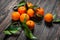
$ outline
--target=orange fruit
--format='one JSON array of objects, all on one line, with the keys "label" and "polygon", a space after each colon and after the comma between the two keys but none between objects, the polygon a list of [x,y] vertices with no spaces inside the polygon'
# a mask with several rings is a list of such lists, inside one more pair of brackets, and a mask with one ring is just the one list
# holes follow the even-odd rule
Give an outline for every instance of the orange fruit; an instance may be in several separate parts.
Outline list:
[{"label": "orange fruit", "polygon": [[20,15],[19,12],[13,12],[12,15],[12,20],[16,21],[20,19]]},{"label": "orange fruit", "polygon": [[34,5],[30,2],[27,2],[27,6],[30,7]]},{"label": "orange fruit", "polygon": [[42,8],[37,8],[36,11],[37,14],[43,16],[44,16],[44,9]]},{"label": "orange fruit", "polygon": [[29,9],[28,8],[27,13],[30,17],[33,17],[34,15],[34,10],[33,9]]},{"label": "orange fruit", "polygon": [[31,29],[32,30],[34,28],[35,24],[35,22],[31,20],[28,20],[26,23],[30,30]]},{"label": "orange fruit", "polygon": [[44,17],[44,20],[47,22],[52,22],[53,18],[53,15],[51,13],[47,13]]},{"label": "orange fruit", "polygon": [[27,22],[29,20],[29,16],[28,15],[24,13],[24,15],[23,13],[20,17],[20,21],[23,22],[24,22],[24,18],[25,20],[25,17]]},{"label": "orange fruit", "polygon": [[21,14],[25,13],[26,11],[26,7],[24,6],[22,6],[18,8],[18,12]]}]

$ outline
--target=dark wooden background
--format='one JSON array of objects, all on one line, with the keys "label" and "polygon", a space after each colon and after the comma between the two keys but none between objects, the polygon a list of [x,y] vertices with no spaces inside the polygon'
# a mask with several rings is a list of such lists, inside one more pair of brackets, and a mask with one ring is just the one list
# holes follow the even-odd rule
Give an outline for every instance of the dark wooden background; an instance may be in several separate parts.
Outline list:
[{"label": "dark wooden background", "polygon": [[[11,18],[10,15],[11,17],[12,8],[20,2],[22,0],[0,0],[0,40],[29,40],[27,39],[26,38],[23,31],[20,32],[19,35],[14,36],[14,35],[9,36],[5,37],[7,36],[3,33],[4,30],[8,28],[8,27],[11,22]],[[53,26],[51,27],[46,27],[44,23],[44,19],[42,22],[42,24],[38,24],[41,22],[37,23],[36,24],[34,29],[34,33],[33,33],[38,39],[36,40],[60,40],[60,23],[58,24],[53,24]],[[57,13],[57,18],[60,18],[60,0],[27,0],[31,2],[32,2],[32,3],[44,8],[45,12],[45,14],[49,12],[53,13],[53,14]]]}]

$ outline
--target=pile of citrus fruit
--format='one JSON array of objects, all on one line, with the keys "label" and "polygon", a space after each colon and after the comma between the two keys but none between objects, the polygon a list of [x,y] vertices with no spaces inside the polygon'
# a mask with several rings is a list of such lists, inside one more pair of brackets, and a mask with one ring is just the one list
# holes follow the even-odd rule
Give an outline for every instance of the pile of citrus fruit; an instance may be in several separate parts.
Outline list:
[{"label": "pile of citrus fruit", "polygon": [[[52,13],[48,13],[44,16],[44,8],[38,7],[37,6],[34,10],[34,6],[33,8],[34,5],[30,2],[27,2],[26,4],[17,8],[17,11],[14,11],[12,14],[12,20],[16,21],[20,20],[20,22],[23,22],[26,17],[26,23],[30,29],[33,29],[35,27],[32,25],[35,25],[35,22],[32,20],[30,19],[36,16],[34,15],[38,16],[35,18],[40,17],[37,19],[41,19],[39,18],[44,17],[44,22],[45,21],[48,22],[52,22],[53,18],[53,17]],[[15,8],[15,10],[16,10],[16,9]],[[37,21],[37,20],[36,19],[36,21]]]},{"label": "pile of citrus fruit", "polygon": [[[33,16],[35,15],[39,17],[42,16],[43,18],[44,14],[44,9],[42,8],[37,8],[35,9],[31,7],[34,6],[31,2],[27,2],[26,5],[18,7],[17,10],[17,11],[12,12],[12,20],[16,21],[20,20],[20,22],[23,22],[26,17],[26,23],[31,30],[34,28],[35,22],[29,18],[35,17]],[[27,8],[26,6],[27,4]]]}]

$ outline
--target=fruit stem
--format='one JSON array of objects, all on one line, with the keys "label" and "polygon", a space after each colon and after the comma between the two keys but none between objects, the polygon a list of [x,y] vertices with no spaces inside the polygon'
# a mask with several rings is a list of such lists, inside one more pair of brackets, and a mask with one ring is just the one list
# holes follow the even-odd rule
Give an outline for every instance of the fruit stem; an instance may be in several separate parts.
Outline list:
[{"label": "fruit stem", "polygon": [[37,39],[32,33],[25,23],[22,23],[22,24],[24,27],[24,31],[26,36],[31,39]]},{"label": "fruit stem", "polygon": [[26,24],[26,19],[25,17],[24,22],[22,22],[22,24],[24,28],[24,32],[27,37],[31,39],[37,39],[32,33],[31,31]]}]

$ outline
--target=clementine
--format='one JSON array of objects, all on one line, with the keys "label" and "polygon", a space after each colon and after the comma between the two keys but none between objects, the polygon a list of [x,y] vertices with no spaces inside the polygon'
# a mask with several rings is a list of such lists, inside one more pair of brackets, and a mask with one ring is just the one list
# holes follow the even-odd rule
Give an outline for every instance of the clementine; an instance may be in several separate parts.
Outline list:
[{"label": "clementine", "polygon": [[25,13],[26,11],[26,7],[24,6],[22,6],[18,8],[18,12],[21,14]]},{"label": "clementine", "polygon": [[20,15],[19,12],[13,12],[12,15],[12,20],[16,21],[20,19]]},{"label": "clementine", "polygon": [[35,22],[31,20],[28,20],[26,23],[30,30],[31,29],[32,30],[34,28],[35,24]]},{"label": "clementine", "polygon": [[31,17],[35,16],[34,15],[34,10],[30,8],[30,9],[27,10],[27,14]]},{"label": "clementine", "polygon": [[37,8],[36,11],[37,14],[43,16],[44,16],[44,9],[42,8]]},{"label": "clementine", "polygon": [[23,22],[26,17],[26,21],[29,20],[29,15],[28,15],[25,13],[20,16],[20,21]]},{"label": "clementine", "polygon": [[51,22],[53,19],[53,15],[51,13],[47,13],[44,17],[44,20],[47,22]]}]

